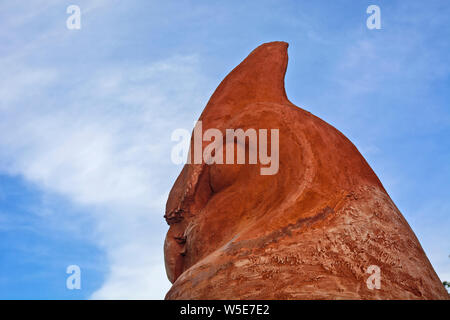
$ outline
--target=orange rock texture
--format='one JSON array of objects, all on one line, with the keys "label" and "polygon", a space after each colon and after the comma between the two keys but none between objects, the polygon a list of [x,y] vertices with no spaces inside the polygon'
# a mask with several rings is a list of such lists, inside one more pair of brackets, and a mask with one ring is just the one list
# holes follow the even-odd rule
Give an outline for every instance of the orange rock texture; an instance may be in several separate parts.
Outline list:
[{"label": "orange rock texture", "polygon": [[[354,145],[338,130],[310,113],[292,104],[287,98],[284,87],[284,78],[288,61],[287,42],[270,42],[258,47],[224,79],[212,96],[200,117],[204,130],[215,127],[223,132],[229,128],[279,129],[279,171],[273,175],[260,175],[261,164],[186,164],[175,182],[167,201],[165,218],[170,226],[166,238],[164,248],[167,276],[173,284],[165,299],[447,299],[448,295],[431,265],[414,233],[385,190],[378,178]],[[380,288],[369,289],[367,268],[372,265],[380,267]],[[211,142],[202,142],[204,147]]]}]

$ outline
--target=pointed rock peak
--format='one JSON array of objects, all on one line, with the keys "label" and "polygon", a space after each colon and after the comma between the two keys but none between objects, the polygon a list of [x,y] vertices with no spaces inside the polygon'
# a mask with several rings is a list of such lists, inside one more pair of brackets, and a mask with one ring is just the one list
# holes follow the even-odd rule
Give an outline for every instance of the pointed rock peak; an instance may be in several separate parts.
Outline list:
[{"label": "pointed rock peak", "polygon": [[268,102],[281,103],[287,101],[284,85],[284,80],[288,59],[287,49],[289,43],[276,41],[263,44],[258,47],[254,50],[234,69],[228,74],[215,91],[207,105],[203,113],[201,119],[211,112],[216,112],[229,114],[240,109],[249,103],[258,102]]}]

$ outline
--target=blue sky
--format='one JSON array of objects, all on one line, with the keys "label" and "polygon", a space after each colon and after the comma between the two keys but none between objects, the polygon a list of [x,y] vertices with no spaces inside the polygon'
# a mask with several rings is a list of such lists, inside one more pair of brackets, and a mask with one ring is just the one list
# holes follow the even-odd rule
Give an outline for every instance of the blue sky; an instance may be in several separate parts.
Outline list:
[{"label": "blue sky", "polygon": [[[289,63],[286,79],[286,90],[291,101],[327,121],[349,137],[368,161],[415,232],[441,279],[450,280],[450,237],[446,228],[450,223],[450,29],[448,25],[450,6],[448,1],[211,1],[100,1],[0,1],[0,134],[0,298],[62,299],[163,298],[170,285],[164,271],[162,247],[167,226],[162,218],[167,194],[181,168],[170,161],[171,133],[178,128],[190,129],[218,84],[249,52],[262,43],[276,40],[289,41]],[[78,264],[82,271],[82,290],[66,290],[66,266]],[[68,30],[66,9],[71,3],[81,7],[81,30]],[[381,30],[368,30],[366,9],[372,3],[381,8]]]}]

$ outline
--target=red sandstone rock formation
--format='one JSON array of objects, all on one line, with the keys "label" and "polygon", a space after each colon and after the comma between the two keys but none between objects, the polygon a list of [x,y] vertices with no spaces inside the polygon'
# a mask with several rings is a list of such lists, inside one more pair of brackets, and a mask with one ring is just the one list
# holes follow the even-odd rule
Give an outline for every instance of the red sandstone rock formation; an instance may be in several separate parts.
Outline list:
[{"label": "red sandstone rock formation", "polygon": [[[288,100],[284,87],[284,77],[287,65],[287,42],[265,43],[256,49],[224,79],[212,96],[200,118],[204,129],[217,128],[223,131],[228,128],[279,128],[279,172],[274,175],[261,175],[258,164],[229,165],[186,164],[170,192],[165,217],[170,226],[164,247],[167,276],[173,284],[165,299],[447,299],[448,295],[432,267],[414,233],[385,190],[375,174],[353,144],[338,130],[308,112],[297,107]],[[373,264],[381,268],[381,288],[371,290],[366,286],[367,268]]]}]

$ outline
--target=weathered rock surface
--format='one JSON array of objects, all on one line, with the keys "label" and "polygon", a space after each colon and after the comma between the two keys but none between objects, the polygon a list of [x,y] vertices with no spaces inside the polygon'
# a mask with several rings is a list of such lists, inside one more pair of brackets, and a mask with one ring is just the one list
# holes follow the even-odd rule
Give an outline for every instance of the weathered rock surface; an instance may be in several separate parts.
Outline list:
[{"label": "weathered rock surface", "polygon": [[[287,42],[265,43],[256,49],[224,79],[212,96],[201,116],[204,129],[217,128],[223,131],[227,128],[279,128],[280,154],[279,172],[274,175],[260,175],[259,165],[186,164],[170,192],[165,217],[170,225],[164,248],[167,274],[173,285],[165,299],[447,299],[448,295],[409,225],[390,198],[375,174],[353,144],[336,129],[308,112],[297,107],[288,100],[284,88],[284,77],[287,65]],[[365,272],[371,264],[381,268],[381,288],[370,290],[365,283],[369,275]]]}]

